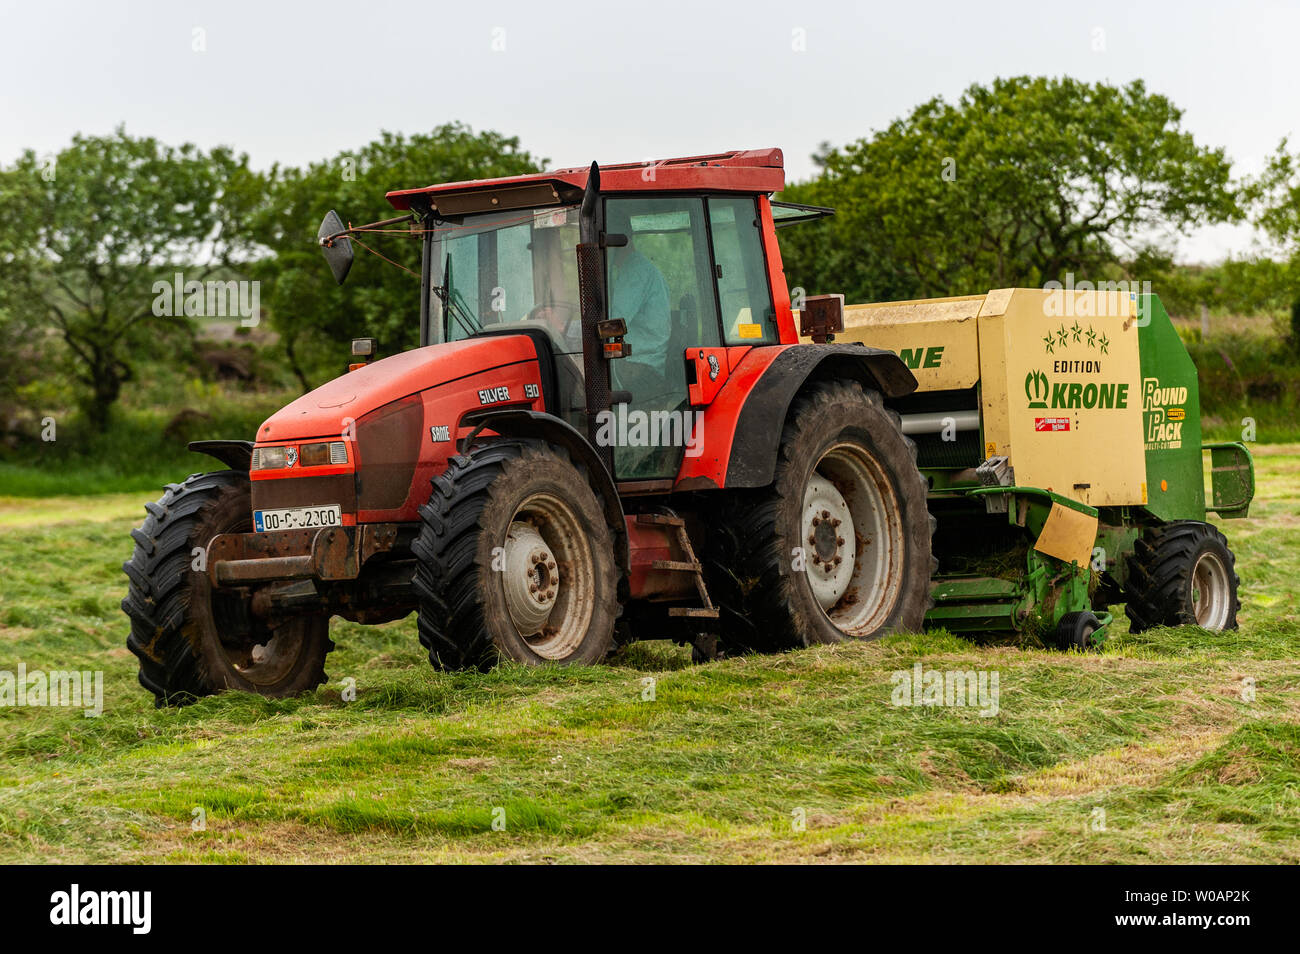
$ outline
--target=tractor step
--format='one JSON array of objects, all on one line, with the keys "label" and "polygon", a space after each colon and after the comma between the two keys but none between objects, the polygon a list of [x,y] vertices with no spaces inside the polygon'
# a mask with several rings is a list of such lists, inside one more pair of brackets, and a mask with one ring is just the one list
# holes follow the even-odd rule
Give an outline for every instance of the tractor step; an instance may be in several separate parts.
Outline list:
[{"label": "tractor step", "polygon": [[684,556],[685,560],[658,559],[651,562],[652,569],[658,570],[689,573],[693,575],[696,589],[702,605],[697,607],[669,607],[668,614],[672,617],[715,619],[719,617],[719,610],[713,606],[707,590],[702,567],[695,554],[687,532],[684,520],[676,515],[656,513],[646,513],[636,515],[636,521],[639,525],[669,527],[675,530],[679,548]]},{"label": "tractor step", "polygon": [[659,559],[661,560],[654,560],[651,565],[653,569],[658,570],[683,571],[686,572],[697,573],[701,571],[701,566],[698,562],[693,562],[669,560]]},{"label": "tractor step", "polygon": [[637,524],[651,526],[661,526],[684,527],[684,519],[673,515],[652,513],[637,514],[635,518]]}]

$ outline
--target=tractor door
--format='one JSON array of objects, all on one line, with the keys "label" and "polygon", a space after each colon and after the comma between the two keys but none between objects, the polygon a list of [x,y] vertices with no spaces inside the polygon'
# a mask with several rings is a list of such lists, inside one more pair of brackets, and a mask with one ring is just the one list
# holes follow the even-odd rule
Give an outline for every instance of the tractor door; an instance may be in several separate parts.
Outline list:
[{"label": "tractor door", "polygon": [[605,233],[627,235],[627,245],[607,248],[608,315],[626,321],[629,355],[611,362],[611,389],[631,393],[630,403],[612,408],[610,427],[600,433],[613,444],[616,478],[623,481],[674,478],[677,474],[694,419],[688,399],[685,353],[688,348],[719,346],[720,330],[706,206],[704,198],[659,196],[650,198],[608,198],[605,208]]},{"label": "tractor door", "polygon": [[776,344],[780,338],[761,236],[761,227],[756,199],[751,196],[716,196],[708,198],[708,209],[724,343],[729,346]]}]

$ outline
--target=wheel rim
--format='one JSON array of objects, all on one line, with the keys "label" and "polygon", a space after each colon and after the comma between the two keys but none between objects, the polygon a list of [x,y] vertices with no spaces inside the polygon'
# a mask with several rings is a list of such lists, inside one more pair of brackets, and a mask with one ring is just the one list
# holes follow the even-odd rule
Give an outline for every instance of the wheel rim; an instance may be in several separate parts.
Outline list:
[{"label": "wheel rim", "polygon": [[901,590],[904,559],[901,509],[891,481],[875,459],[858,445],[847,443],[834,446],[820,458],[806,486],[802,514],[802,539],[806,552],[805,574],[814,597],[833,625],[849,636],[868,635],[881,627],[891,614]]},{"label": "wheel rim", "polygon": [[511,624],[533,652],[547,660],[564,660],[573,654],[584,640],[591,620],[595,590],[594,560],[577,516],[567,504],[558,498],[545,493],[532,495],[521,504],[512,519],[503,546],[502,585]]},{"label": "wheel rim", "polygon": [[[251,618],[247,600],[243,595],[212,588],[204,574],[199,577],[208,588],[211,616],[221,653],[238,676],[259,689],[274,687],[293,671],[304,648],[309,621],[300,618],[285,620],[277,625],[268,625]],[[224,529],[222,533],[238,533],[251,532],[253,528],[249,519]]]},{"label": "wheel rim", "polygon": [[1205,552],[1196,560],[1192,575],[1192,610],[1197,625],[1214,630],[1222,630],[1226,625],[1230,609],[1230,588],[1227,569],[1217,553]]},{"label": "wheel rim", "polygon": [[265,688],[275,686],[290,674],[297,664],[306,634],[303,620],[290,620],[274,628],[266,627],[263,633],[233,638],[222,628],[218,617],[218,630],[221,635],[221,647],[226,659],[238,675],[256,687]]}]

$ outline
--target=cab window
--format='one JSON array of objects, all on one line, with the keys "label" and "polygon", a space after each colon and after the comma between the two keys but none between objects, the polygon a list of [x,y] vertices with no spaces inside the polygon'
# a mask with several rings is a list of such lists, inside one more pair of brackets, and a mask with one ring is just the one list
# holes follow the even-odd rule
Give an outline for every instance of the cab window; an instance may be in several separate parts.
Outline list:
[{"label": "cab window", "polygon": [[757,205],[753,197],[711,197],[708,203],[717,278],[717,290],[724,340],[727,345],[750,345],[771,344],[777,342],[777,329],[761,237]]}]

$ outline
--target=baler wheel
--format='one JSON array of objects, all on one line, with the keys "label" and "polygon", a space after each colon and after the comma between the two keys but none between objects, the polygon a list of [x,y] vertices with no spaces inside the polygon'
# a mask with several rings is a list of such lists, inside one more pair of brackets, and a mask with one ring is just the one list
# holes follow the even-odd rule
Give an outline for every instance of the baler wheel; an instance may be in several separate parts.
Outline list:
[{"label": "baler wheel", "polygon": [[1212,630],[1236,629],[1239,606],[1235,560],[1224,536],[1212,525],[1194,521],[1182,521],[1159,526],[1137,541],[1128,576],[1126,612],[1130,621],[1130,631],[1135,633],[1157,626],[1197,625]]},{"label": "baler wheel", "polygon": [[1062,617],[1057,626],[1056,641],[1059,648],[1064,649],[1074,648],[1082,651],[1088,649],[1093,645],[1092,636],[1102,625],[1096,615],[1088,611],[1070,612]]},{"label": "baler wheel", "polygon": [[303,615],[271,626],[250,615],[246,594],[213,589],[206,572],[195,566],[195,548],[204,548],[216,534],[253,532],[248,475],[235,470],[193,475],[180,484],[169,484],[161,500],[146,505],[147,520],[131,534],[136,543],[131,559],[122,565],[130,584],[121,605],[132,623],[127,646],[140,660],[139,683],[155,694],[158,705],[182,704],[228,688],[273,697],[291,696],[314,688],[327,680],[323,663],[334,646],[329,637],[329,618],[322,614]]},{"label": "baler wheel", "polygon": [[603,509],[585,471],[562,450],[539,442],[505,441],[487,444],[452,458],[446,471],[434,479],[432,496],[420,510],[421,528],[412,548],[417,560],[414,584],[418,600],[418,633],[433,665],[441,669],[487,669],[502,658],[530,664],[588,664],[600,662],[613,648],[614,624],[619,612],[613,537]]}]

